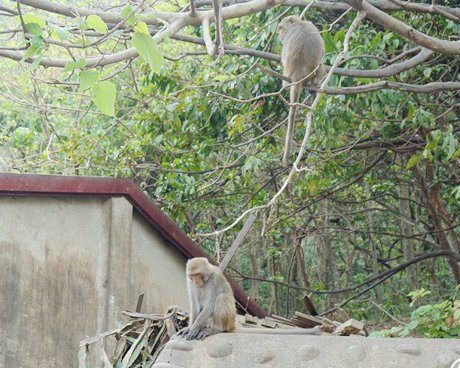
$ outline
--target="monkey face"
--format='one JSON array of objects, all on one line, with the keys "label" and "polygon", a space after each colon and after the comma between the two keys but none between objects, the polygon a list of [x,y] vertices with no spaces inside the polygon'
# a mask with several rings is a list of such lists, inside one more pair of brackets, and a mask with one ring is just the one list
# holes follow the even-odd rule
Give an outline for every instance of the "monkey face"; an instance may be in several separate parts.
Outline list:
[{"label": "monkey face", "polygon": [[197,273],[199,274],[190,274],[189,277],[192,282],[197,286],[199,287],[203,286],[203,279],[201,275],[201,274]]}]

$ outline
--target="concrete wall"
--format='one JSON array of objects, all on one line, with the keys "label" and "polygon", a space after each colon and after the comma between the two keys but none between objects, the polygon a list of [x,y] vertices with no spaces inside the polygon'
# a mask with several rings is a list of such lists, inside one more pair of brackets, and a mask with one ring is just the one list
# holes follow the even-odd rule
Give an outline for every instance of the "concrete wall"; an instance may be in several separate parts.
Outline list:
[{"label": "concrete wall", "polygon": [[176,249],[168,245],[143,219],[125,198],[71,197],[1,197],[0,203],[0,368],[48,368],[77,367],[77,353],[80,340],[118,326],[123,319],[120,312],[126,309],[134,310],[138,294],[145,293],[142,311],[146,313],[163,313],[170,304],[187,305],[184,269],[186,260]]}]

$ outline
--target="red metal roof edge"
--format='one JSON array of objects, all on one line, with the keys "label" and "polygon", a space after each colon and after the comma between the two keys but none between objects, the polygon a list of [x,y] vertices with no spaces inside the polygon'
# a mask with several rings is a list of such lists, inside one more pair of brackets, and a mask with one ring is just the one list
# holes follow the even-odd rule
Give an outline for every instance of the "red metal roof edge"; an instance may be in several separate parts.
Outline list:
[{"label": "red metal roof edge", "polygon": [[[113,196],[124,196],[149,223],[167,240],[188,258],[197,257],[206,257],[211,260],[210,256],[200,248],[135,184],[129,179],[98,177],[88,177],[6,173],[0,173],[0,195],[31,195],[35,196],[78,195]],[[227,277],[232,286],[236,298],[242,307],[252,314],[262,318],[265,314],[261,307],[244,292],[242,288],[231,279]]]}]

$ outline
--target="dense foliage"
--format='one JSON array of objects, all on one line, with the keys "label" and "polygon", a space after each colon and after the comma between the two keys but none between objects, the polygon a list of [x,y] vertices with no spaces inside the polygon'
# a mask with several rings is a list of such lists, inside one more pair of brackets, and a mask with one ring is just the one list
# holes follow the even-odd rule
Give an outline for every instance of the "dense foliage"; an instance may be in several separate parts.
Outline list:
[{"label": "dense foliage", "polygon": [[[458,55],[435,52],[414,66],[383,77],[371,73],[407,61],[421,50],[402,37],[366,18],[353,32],[341,70],[372,71],[366,76],[347,75],[340,71],[333,75],[313,114],[313,123],[305,154],[301,158],[301,170],[297,172],[277,201],[269,203],[287,179],[290,168],[281,167],[287,111],[287,90],[280,93],[281,81],[257,68],[257,63],[281,72],[278,62],[250,55],[223,54],[215,59],[194,44],[170,38],[157,46],[165,59],[158,74],[152,70],[154,61],[146,56],[88,70],[98,71],[97,79],[82,89],[84,65],[50,68],[4,59],[0,61],[2,84],[0,91],[0,155],[12,171],[74,175],[100,175],[132,178],[204,249],[220,260],[243,225],[244,219],[224,232],[246,210],[260,206],[255,223],[228,270],[271,313],[289,315],[295,310],[304,310],[302,295],[309,292],[321,313],[353,296],[344,309],[358,318],[376,320],[389,315],[420,321],[404,331],[444,337],[446,328],[425,327],[424,321],[434,318],[453,328],[449,333],[458,335],[458,291],[453,290],[460,281],[460,269],[454,257],[426,257],[386,279],[377,275],[421,255],[440,250],[460,252],[460,152]],[[280,54],[281,45],[276,32],[277,20],[287,14],[299,14],[303,8],[279,6],[223,22],[223,42],[242,48]],[[345,35],[357,13],[311,7],[306,16],[322,29],[326,45],[325,65],[332,66],[346,42]],[[460,25],[444,15],[400,9],[390,14],[423,33],[447,40],[458,40]],[[50,20],[57,16],[56,24],[63,22],[59,16],[23,6],[22,11],[48,21],[35,33],[40,36],[34,56],[62,57],[46,40],[53,37]],[[298,110],[295,138],[297,152],[305,134],[308,108]],[[409,294],[423,288],[432,292],[423,301],[434,305],[412,311]],[[114,115],[99,104],[111,103],[93,87],[106,81],[113,86]],[[84,31],[102,26],[98,19],[76,18],[62,29],[79,28]],[[20,32],[4,38],[3,47],[30,45]],[[116,50],[128,41],[114,33],[103,44],[104,50]],[[384,87],[367,92],[358,89],[380,81],[400,83],[399,88]],[[183,36],[202,37],[202,27],[193,24],[182,31]],[[351,288],[373,277],[382,282],[359,295],[369,284]],[[303,92],[304,104],[311,105],[316,94],[307,88]],[[434,82],[434,91],[411,91],[408,86],[426,86]],[[147,18],[140,17],[128,26],[143,37],[139,24]],[[3,17],[12,30],[19,25],[7,12]],[[162,10],[176,9],[173,3],[164,3]],[[73,43],[80,42],[79,33],[71,33]]]}]

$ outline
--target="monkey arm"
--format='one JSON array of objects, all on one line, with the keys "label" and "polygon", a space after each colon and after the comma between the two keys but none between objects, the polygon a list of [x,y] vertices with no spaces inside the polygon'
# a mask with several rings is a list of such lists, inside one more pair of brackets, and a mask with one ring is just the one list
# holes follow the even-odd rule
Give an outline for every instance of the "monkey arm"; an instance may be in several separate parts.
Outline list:
[{"label": "monkey arm", "polygon": [[190,317],[189,326],[191,326],[196,319],[200,312],[200,305],[199,300],[196,289],[193,287],[190,280],[188,280],[187,284],[189,300],[190,310]]},{"label": "monkey arm", "polygon": [[200,312],[200,304],[199,299],[196,288],[192,284],[191,280],[187,280],[187,284],[189,303],[190,310],[189,311],[190,314],[188,326],[183,328],[179,331],[178,331],[177,335],[182,336],[186,336],[190,331],[192,326]]},{"label": "monkey arm", "polygon": [[214,311],[215,304],[217,296],[218,290],[216,290],[216,279],[214,274],[208,281],[205,286],[207,290],[205,297],[201,304],[203,305],[203,309],[199,313],[193,323],[191,323],[186,334],[187,340],[198,338],[199,339],[205,336],[203,333],[207,326],[207,323],[210,319]]}]

